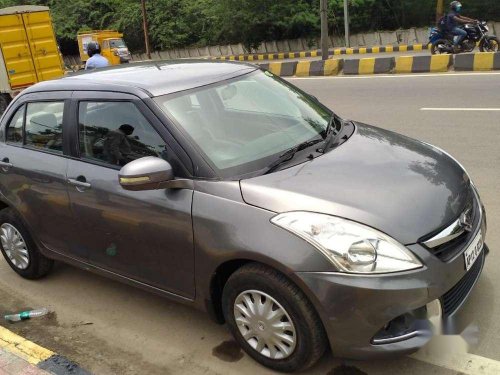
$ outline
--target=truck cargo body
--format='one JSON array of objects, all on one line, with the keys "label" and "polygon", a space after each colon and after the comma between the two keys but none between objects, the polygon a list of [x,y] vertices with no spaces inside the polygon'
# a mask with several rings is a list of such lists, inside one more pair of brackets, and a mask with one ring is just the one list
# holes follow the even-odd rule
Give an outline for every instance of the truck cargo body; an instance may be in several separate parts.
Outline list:
[{"label": "truck cargo body", "polygon": [[12,94],[38,82],[61,77],[64,73],[64,65],[58,48],[48,7],[36,6],[17,6],[8,8],[0,9],[0,93]]}]

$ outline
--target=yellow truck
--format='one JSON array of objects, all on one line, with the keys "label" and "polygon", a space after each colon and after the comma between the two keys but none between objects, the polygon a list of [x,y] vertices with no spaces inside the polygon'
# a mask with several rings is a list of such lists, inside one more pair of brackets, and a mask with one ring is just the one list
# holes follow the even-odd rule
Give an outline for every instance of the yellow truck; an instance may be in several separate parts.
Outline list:
[{"label": "yellow truck", "polygon": [[58,78],[64,75],[64,64],[58,48],[48,6],[14,6],[0,9],[0,114],[2,114],[12,98],[23,89],[41,81]]},{"label": "yellow truck", "polygon": [[87,45],[91,42],[97,42],[101,48],[101,55],[108,59],[110,65],[118,65],[122,63],[128,63],[131,59],[131,55],[123,39],[123,34],[113,30],[91,30],[93,31],[80,32],[77,36],[80,54],[80,58],[84,64],[89,58],[87,51]]}]

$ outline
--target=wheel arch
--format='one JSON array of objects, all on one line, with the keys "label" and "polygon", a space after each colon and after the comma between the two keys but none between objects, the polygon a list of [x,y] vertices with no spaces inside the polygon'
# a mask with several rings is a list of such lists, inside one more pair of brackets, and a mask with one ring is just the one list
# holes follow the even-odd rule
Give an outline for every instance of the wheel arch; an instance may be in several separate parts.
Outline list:
[{"label": "wheel arch", "polygon": [[319,301],[311,294],[308,287],[302,281],[299,277],[295,276],[293,272],[287,271],[285,267],[281,267],[273,262],[266,262],[259,259],[241,258],[231,259],[219,264],[211,276],[209,286],[209,295],[205,302],[205,308],[208,312],[213,320],[219,324],[224,324],[225,320],[222,311],[222,293],[226,283],[233,273],[242,267],[250,263],[257,264],[270,268],[280,273],[297,287],[303,293],[320,318],[323,327],[326,333],[326,328],[324,322],[324,315],[322,310],[319,305]]}]

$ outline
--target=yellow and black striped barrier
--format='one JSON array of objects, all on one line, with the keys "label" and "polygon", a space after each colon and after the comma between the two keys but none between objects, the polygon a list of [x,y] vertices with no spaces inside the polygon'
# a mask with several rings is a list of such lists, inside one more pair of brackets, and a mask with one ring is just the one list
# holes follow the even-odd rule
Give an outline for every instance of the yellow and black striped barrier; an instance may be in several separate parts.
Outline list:
[{"label": "yellow and black striped barrier", "polygon": [[339,59],[330,59],[326,60],[310,61],[288,62],[272,62],[264,64],[259,64],[261,68],[268,70],[276,75],[285,77],[294,76],[304,77],[305,76],[327,76],[338,75],[342,67],[343,60]]},{"label": "yellow and black striped barrier", "polygon": [[377,74],[384,74],[391,73],[395,65],[395,61],[393,57],[387,57],[383,58],[371,58],[355,59],[345,60],[343,70],[344,75],[354,75]]},{"label": "yellow and black striped barrier", "polygon": [[216,57],[212,57],[212,59],[220,60],[239,61],[251,61],[274,60],[278,60],[298,58],[316,57],[321,56],[321,51],[317,50],[311,51],[294,52],[280,53],[256,54],[232,55]]},{"label": "yellow and black striped barrier", "polygon": [[310,76],[331,76],[340,74],[351,75],[383,74],[432,73],[439,73],[451,71],[483,71],[500,70],[500,53],[471,53],[469,54],[447,55],[413,56],[385,57],[353,59],[333,59],[313,61],[283,62],[272,62],[259,65],[277,75],[286,77],[291,76],[303,77]]},{"label": "yellow and black striped barrier", "polygon": [[460,54],[455,56],[454,63],[454,71],[483,71],[500,70],[500,53],[490,53],[486,52],[482,53]]},{"label": "yellow and black striped barrier", "polygon": [[429,45],[423,44],[412,44],[408,45],[404,44],[405,45],[395,45],[368,47],[344,48],[334,49],[333,51],[329,51],[330,55],[338,55],[363,54],[374,54],[383,53],[398,52],[417,51],[421,51],[429,49]]},{"label": "yellow and black striped barrier", "polygon": [[[421,51],[429,49],[429,46],[425,44],[411,44],[405,45],[393,45],[369,47],[341,48],[337,48],[329,51],[329,56],[360,54],[371,54],[413,51]],[[313,50],[309,51],[291,52],[277,53],[255,54],[227,55],[228,56],[213,57],[210,59],[236,61],[252,61],[273,60],[277,60],[312,57],[321,57],[322,53],[321,50]]]},{"label": "yellow and black striped barrier", "polygon": [[329,76],[338,75],[342,69],[344,60],[340,59],[327,59],[329,60],[307,61],[300,61],[297,63],[295,75],[299,77],[308,76]]},{"label": "yellow and black striped barrier", "polygon": [[418,56],[400,56],[395,58],[395,73],[427,73],[448,72],[453,63],[453,55],[444,55]]}]

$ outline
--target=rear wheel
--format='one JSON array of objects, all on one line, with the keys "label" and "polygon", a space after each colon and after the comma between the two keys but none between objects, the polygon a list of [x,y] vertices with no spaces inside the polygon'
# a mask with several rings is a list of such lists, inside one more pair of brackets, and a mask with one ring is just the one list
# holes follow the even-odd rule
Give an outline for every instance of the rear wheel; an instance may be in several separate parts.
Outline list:
[{"label": "rear wheel", "polygon": [[486,36],[481,42],[479,47],[481,52],[498,52],[499,50],[499,45],[500,43],[498,38],[493,36]]},{"label": "rear wheel", "polygon": [[23,277],[29,279],[37,279],[42,277],[49,273],[53,265],[53,261],[45,257],[38,249],[25,226],[12,208],[6,208],[0,211],[0,248],[7,262],[14,271]]},{"label": "rear wheel", "polygon": [[243,349],[254,359],[261,364],[274,370],[288,372],[303,370],[314,365],[323,354],[327,345],[326,336],[321,322],[316,312],[306,297],[297,287],[281,274],[270,268],[257,264],[248,264],[235,272],[228,280],[223,291],[222,302],[224,315],[230,330]]}]

